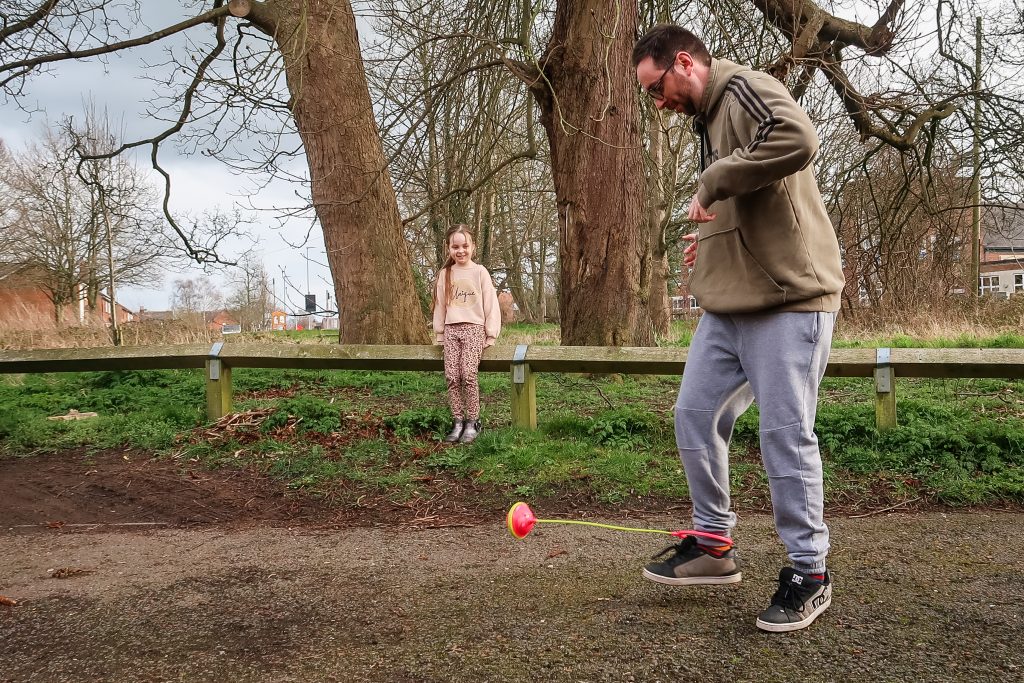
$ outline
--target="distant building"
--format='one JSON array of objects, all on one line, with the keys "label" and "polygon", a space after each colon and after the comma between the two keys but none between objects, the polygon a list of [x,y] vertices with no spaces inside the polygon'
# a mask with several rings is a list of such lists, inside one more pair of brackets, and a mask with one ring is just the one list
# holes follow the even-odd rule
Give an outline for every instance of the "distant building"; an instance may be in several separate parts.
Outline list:
[{"label": "distant building", "polygon": [[240,331],[240,322],[225,310],[206,312],[204,315],[207,322],[206,325],[207,329],[214,332],[225,332],[227,330],[231,332]]},{"label": "distant building", "polygon": [[982,249],[978,286],[980,295],[998,296],[1006,298],[1024,292],[1024,204],[1013,207],[986,207],[984,211]]},{"label": "distant building", "polygon": [[[55,307],[48,291],[39,283],[45,279],[39,269],[29,264],[0,263],[0,324],[25,328],[47,327],[56,324],[57,317]],[[89,310],[87,299],[87,287],[83,282],[72,285],[72,300],[63,305],[60,318],[65,324],[74,323],[83,324],[94,321],[110,325],[113,317],[112,310],[116,309],[118,323],[122,324],[136,320],[136,314],[119,303],[112,308],[110,297],[101,291],[98,295],[96,311]]]},{"label": "distant building", "polygon": [[152,321],[170,321],[174,319],[174,312],[169,310],[154,311],[140,307],[136,318],[141,322]]},{"label": "distant building", "polygon": [[284,311],[276,310],[271,313],[271,330],[287,330],[287,315]]}]

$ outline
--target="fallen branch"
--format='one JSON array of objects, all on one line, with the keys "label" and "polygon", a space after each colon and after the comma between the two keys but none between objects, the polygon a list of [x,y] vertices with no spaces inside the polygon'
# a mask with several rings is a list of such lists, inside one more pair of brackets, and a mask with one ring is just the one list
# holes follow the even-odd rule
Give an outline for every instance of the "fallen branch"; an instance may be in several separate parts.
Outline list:
[{"label": "fallen branch", "polygon": [[850,518],[863,518],[905,507],[910,504],[921,500],[921,497],[917,497],[888,507],[857,515],[851,515]]}]

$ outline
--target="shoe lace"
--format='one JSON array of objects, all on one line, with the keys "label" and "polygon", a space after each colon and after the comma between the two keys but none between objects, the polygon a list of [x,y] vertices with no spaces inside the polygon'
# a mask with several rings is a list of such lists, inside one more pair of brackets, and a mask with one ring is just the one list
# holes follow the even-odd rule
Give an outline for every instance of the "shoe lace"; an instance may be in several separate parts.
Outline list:
[{"label": "shoe lace", "polygon": [[804,606],[805,600],[799,589],[786,581],[786,583],[782,583],[772,597],[771,604],[788,610],[797,611],[801,610]]},{"label": "shoe lace", "polygon": [[696,545],[696,539],[692,536],[688,536],[678,543],[670,545],[651,557],[651,559],[657,560],[672,552],[674,556],[685,554],[691,551]]}]

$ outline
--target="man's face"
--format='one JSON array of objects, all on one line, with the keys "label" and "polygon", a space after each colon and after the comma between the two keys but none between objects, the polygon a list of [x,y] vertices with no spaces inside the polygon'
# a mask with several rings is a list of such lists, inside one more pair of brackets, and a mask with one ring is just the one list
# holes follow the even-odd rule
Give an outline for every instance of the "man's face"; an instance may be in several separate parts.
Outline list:
[{"label": "man's face", "polygon": [[697,113],[698,102],[692,77],[692,58],[685,52],[676,53],[674,61],[665,69],[659,68],[651,57],[644,58],[636,67],[636,77],[643,90],[652,98],[659,109],[668,109],[691,117]]}]

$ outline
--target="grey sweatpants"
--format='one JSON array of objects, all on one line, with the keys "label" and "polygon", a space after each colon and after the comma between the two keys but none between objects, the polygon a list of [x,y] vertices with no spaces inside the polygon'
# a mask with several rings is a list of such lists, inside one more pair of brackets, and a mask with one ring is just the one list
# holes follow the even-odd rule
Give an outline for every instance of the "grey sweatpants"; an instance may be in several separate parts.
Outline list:
[{"label": "grey sweatpants", "polygon": [[813,573],[823,572],[829,547],[828,530],[823,520],[823,486],[821,458],[814,430],[818,388],[827,364],[836,313],[814,312],[722,315],[704,312],[690,346],[675,409],[676,440],[693,501],[693,528],[729,536],[737,518],[730,508],[728,446],[736,420],[756,398],[760,413],[760,441],[763,463],[769,479],[776,528],[796,570]]}]

